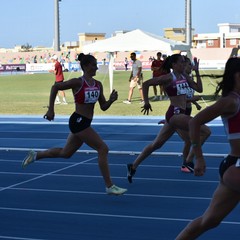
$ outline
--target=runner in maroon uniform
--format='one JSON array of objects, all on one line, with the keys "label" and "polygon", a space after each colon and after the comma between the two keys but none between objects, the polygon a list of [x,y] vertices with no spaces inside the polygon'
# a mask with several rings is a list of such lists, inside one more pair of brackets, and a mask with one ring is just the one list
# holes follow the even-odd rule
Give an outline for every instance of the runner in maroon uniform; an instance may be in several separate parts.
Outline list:
[{"label": "runner in maroon uniform", "polygon": [[98,164],[106,185],[106,191],[108,194],[121,195],[128,190],[116,186],[112,182],[110,175],[107,156],[108,154],[108,148],[101,138],[91,126],[94,110],[95,103],[98,101],[102,110],[105,111],[111,106],[113,102],[117,100],[118,96],[117,92],[114,89],[111,94],[109,100],[106,100],[103,91],[103,87],[100,81],[97,81],[92,77],[96,75],[97,67],[97,61],[93,56],[89,55],[80,54],[79,58],[82,69],[84,73],[82,77],[78,78],[75,78],[65,82],[60,82],[52,86],[49,103],[49,108],[44,117],[45,118],[50,121],[54,120],[54,102],[58,91],[61,90],[72,89],[75,100],[75,111],[71,116],[69,120],[69,125],[70,131],[66,145],[62,148],[53,148],[43,151],[36,152],[31,150],[23,161],[22,167],[25,167],[36,160],[39,160],[45,158],[69,158],[85,143],[94,149],[98,152]]},{"label": "runner in maroon uniform", "polygon": [[206,165],[200,142],[200,126],[220,116],[222,117],[223,122],[230,146],[230,153],[221,163],[219,167],[220,182],[213,195],[212,201],[202,216],[197,218],[187,225],[183,231],[177,236],[176,240],[192,240],[196,239],[205,232],[219,225],[224,218],[237,206],[240,200],[240,123],[239,125],[240,117],[240,58],[230,58],[226,64],[222,81],[218,85],[216,91],[216,96],[221,91],[222,95],[220,99],[214,104],[197,114],[190,122],[189,127],[192,144],[196,158],[196,162],[194,170],[196,176],[202,176],[206,170]]},{"label": "runner in maroon uniform", "polygon": [[[194,89],[198,91],[202,91],[202,84],[201,79],[199,75],[198,68],[198,63],[195,67],[196,72],[197,76],[197,82],[194,81],[188,74],[184,74],[185,64],[184,58],[179,54],[174,54],[166,59],[164,65],[166,65],[166,70],[173,69],[173,71],[168,74],[159,77],[153,78],[147,81],[143,85],[143,93],[146,98],[145,104],[143,108],[143,112],[148,114],[149,110],[152,110],[148,100],[148,91],[150,86],[162,84],[169,97],[170,104],[165,117],[167,122],[166,123],[152,143],[146,146],[139,156],[135,159],[136,160],[132,163],[127,164],[128,178],[130,184],[138,166],[153,152],[161,147],[173,134],[177,130],[181,136],[184,141],[189,141],[188,127],[188,123],[191,118],[190,116],[185,114],[187,103],[187,96],[190,89]],[[210,134],[210,130],[206,126],[202,126],[201,131],[201,144],[208,138]]]}]

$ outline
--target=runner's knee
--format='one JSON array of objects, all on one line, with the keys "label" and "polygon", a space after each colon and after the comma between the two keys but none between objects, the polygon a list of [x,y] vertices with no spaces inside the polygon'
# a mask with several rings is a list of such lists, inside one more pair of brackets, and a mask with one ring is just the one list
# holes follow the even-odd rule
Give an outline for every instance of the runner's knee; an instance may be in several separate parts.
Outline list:
[{"label": "runner's knee", "polygon": [[104,143],[100,145],[102,146],[99,147],[99,149],[97,149],[99,155],[107,155],[109,151],[109,150],[108,146]]},{"label": "runner's knee", "polygon": [[71,158],[74,153],[75,152],[65,151],[63,148],[62,151],[60,153],[61,157],[65,159],[67,159]]},{"label": "runner's knee", "polygon": [[204,124],[201,128],[202,135],[206,136],[207,139],[211,134],[211,131],[209,127],[205,125]]},{"label": "runner's knee", "polygon": [[204,229],[206,230],[210,229],[215,228],[220,224],[222,219],[219,219],[213,216],[209,216],[207,217],[203,217],[202,220],[201,224]]}]

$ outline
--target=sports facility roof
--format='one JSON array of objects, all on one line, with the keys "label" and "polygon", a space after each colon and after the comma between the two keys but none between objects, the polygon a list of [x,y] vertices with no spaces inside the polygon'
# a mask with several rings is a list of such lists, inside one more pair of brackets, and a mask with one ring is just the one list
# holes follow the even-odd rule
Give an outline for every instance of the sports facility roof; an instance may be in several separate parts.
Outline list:
[{"label": "sports facility roof", "polygon": [[112,91],[113,87],[113,72],[114,52],[141,51],[159,51],[165,54],[170,55],[175,51],[190,52],[190,46],[182,42],[170,40],[150,33],[145,32],[139,29],[137,29],[132,31],[102,40],[96,42],[88,45],[83,46],[83,51],[85,54],[99,52],[110,52],[109,68],[109,72],[110,92]]},{"label": "sports facility roof", "polygon": [[186,44],[182,42],[172,40],[143,31],[138,29],[132,31],[102,40],[100,40],[94,43],[83,46],[83,53],[104,52],[113,52],[136,51],[160,51],[166,54],[172,54],[172,52],[177,50],[186,52],[190,50],[190,47]]}]

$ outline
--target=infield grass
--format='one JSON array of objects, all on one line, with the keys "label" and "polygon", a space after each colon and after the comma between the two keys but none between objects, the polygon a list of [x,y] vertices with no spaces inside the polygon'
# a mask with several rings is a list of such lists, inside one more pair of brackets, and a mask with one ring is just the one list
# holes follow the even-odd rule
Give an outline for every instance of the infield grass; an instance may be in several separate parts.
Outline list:
[{"label": "infield grass", "polygon": [[[49,97],[50,89],[54,81],[54,75],[47,73],[41,74],[34,74],[18,75],[14,74],[7,76],[0,75],[0,81],[1,85],[0,90],[0,114],[17,115],[44,115],[47,109]],[[131,105],[122,104],[122,101],[127,99],[129,87],[128,78],[129,80],[130,71],[114,71],[114,79],[113,88],[118,91],[118,99],[108,110],[104,112],[100,110],[98,103],[96,104],[95,111],[95,115],[137,116],[142,116],[141,110],[139,90],[135,88]],[[204,90],[202,94],[204,101],[199,101],[199,103],[203,108],[214,103],[213,94],[215,90],[216,80],[208,78],[202,78],[203,82]],[[69,104],[67,105],[56,105],[55,110],[56,117],[59,115],[70,115],[74,110],[74,103],[71,90],[66,90],[66,97]],[[162,101],[151,102],[153,111],[149,115],[156,116],[164,116],[167,108],[169,104],[169,100]],[[105,98],[108,99],[110,91],[108,74],[103,74],[97,73],[95,78],[103,82]],[[68,72],[63,74],[65,75],[65,80],[71,78],[80,76],[80,72]],[[203,74],[221,74],[223,71],[211,70],[200,71]],[[152,71],[144,71],[144,80],[151,78]],[[149,98],[153,97],[152,86],[149,93]],[[193,105],[193,116],[198,112]]]}]

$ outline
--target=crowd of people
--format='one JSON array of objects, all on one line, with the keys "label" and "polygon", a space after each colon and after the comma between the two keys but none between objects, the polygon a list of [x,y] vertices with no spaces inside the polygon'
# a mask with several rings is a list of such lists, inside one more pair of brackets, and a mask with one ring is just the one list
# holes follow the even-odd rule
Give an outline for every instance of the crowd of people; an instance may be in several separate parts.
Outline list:
[{"label": "crowd of people", "polygon": [[[199,60],[195,58],[193,60],[179,54],[174,54],[163,59],[161,52],[157,53],[157,57],[152,64],[153,78],[143,81],[141,76],[142,72],[141,61],[137,60],[136,53],[132,52],[131,57],[133,64],[129,80],[130,84],[128,97],[124,104],[130,104],[134,88],[138,87],[140,94],[140,101],[142,105],[142,114],[149,114],[152,109],[149,99],[149,88],[155,86],[169,98],[169,106],[166,112],[164,121],[159,121],[164,124],[152,143],[146,146],[134,162],[127,164],[127,180],[131,183],[138,167],[151,153],[162,146],[176,131],[184,142],[183,155],[183,162],[180,168],[182,172],[193,173],[197,176],[202,176],[206,169],[206,162],[203,156],[202,146],[212,132],[205,124],[221,115],[228,138],[230,147],[230,153],[221,163],[219,167],[220,181],[209,206],[203,215],[190,222],[175,239],[180,240],[188,240],[195,239],[208,230],[219,225],[226,215],[230,213],[237,205],[240,199],[240,83],[240,58],[231,58],[227,61],[222,79],[218,84],[216,90],[216,98],[220,92],[222,96],[211,106],[203,110],[197,102],[201,97],[193,95],[195,91],[200,93],[204,92],[199,68]],[[97,59],[91,55],[79,54],[78,59],[83,70],[83,76],[65,81],[57,81],[51,88],[48,110],[44,116],[47,120],[52,121],[55,115],[54,108],[55,100],[59,91],[71,89],[75,100],[75,110],[69,119],[69,126],[70,132],[65,146],[36,152],[31,150],[21,164],[24,168],[31,163],[47,158],[69,158],[85,143],[97,151],[98,155],[98,163],[108,194],[121,195],[128,190],[117,186],[112,181],[108,164],[108,147],[91,126],[95,103],[99,102],[101,110],[106,111],[117,99],[119,94],[114,89],[107,100],[106,100],[101,82],[95,79],[97,69]],[[200,111],[195,117],[191,117],[192,104]],[[57,60],[55,56],[51,59]],[[54,71],[56,75],[57,66]]]},{"label": "crowd of people", "polygon": [[57,52],[57,53],[53,51],[41,51],[37,52],[26,52],[10,53],[12,52],[4,53],[0,53],[0,64],[23,64],[40,63],[42,64],[51,63],[51,57],[55,54],[59,55],[58,56],[59,62],[63,63],[66,62],[75,62],[77,57],[77,53],[68,51]]}]

